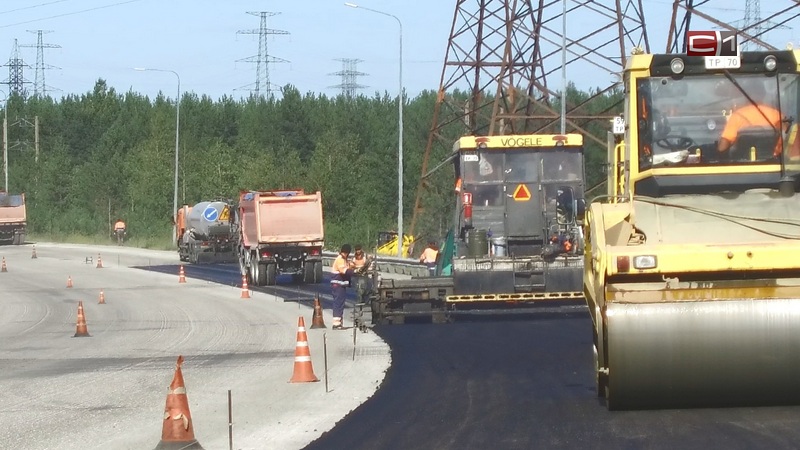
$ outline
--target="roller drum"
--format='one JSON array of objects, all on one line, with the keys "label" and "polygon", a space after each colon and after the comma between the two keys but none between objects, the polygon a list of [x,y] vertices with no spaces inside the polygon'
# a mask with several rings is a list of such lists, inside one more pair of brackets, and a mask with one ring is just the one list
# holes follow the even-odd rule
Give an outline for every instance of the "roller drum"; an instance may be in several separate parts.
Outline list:
[{"label": "roller drum", "polygon": [[718,301],[659,303],[610,303],[607,308],[608,380],[607,402],[610,409],[701,406],[705,407],[800,403],[800,299],[742,299]]}]

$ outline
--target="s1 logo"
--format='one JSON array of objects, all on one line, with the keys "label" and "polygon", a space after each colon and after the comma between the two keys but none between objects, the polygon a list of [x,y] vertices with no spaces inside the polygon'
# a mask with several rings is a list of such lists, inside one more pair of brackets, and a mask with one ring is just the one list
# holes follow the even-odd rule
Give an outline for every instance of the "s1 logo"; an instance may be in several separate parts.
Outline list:
[{"label": "s1 logo", "polygon": [[735,32],[729,31],[687,31],[687,54],[690,56],[738,56],[738,44]]}]

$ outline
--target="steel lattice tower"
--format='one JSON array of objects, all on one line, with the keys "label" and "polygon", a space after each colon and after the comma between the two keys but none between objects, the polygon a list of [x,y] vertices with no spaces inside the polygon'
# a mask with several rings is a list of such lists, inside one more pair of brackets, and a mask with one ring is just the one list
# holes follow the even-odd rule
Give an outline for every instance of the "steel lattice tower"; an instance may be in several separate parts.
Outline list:
[{"label": "steel lattice tower", "polygon": [[[597,72],[596,90],[576,104],[568,104],[566,118],[567,132],[578,132],[601,145],[606,146],[605,125],[601,136],[587,128],[596,120],[609,120],[618,104],[607,105],[600,102],[616,86],[627,55],[634,46],[650,51],[641,0],[569,0],[566,5],[560,0],[459,0],[456,5],[431,127],[421,166],[422,176],[418,185],[409,234],[413,234],[421,214],[431,156],[445,157],[449,152],[454,134],[496,135],[516,133],[559,132],[560,113],[554,101],[562,96],[547,84],[554,75],[561,86],[561,69]],[[561,31],[565,13],[567,18],[575,17],[581,25],[568,27],[567,36]],[[457,98],[450,92],[455,89],[466,89],[469,98]],[[564,38],[567,57],[562,61],[562,38]]]},{"label": "steel lattice tower", "polygon": [[49,87],[45,81],[45,70],[48,69],[59,68],[51,65],[45,64],[44,59],[44,48],[61,48],[60,45],[43,43],[43,34],[53,32],[48,30],[26,30],[29,32],[37,34],[37,44],[33,45],[21,45],[21,47],[35,47],[37,51],[35,70],[34,93],[35,96],[46,96],[46,93]]},{"label": "steel lattice tower", "polygon": [[11,55],[8,61],[4,66],[9,68],[9,77],[1,83],[8,85],[9,97],[13,95],[18,95],[24,98],[27,96],[27,91],[25,85],[31,83],[24,78],[24,67],[31,68],[22,60],[19,50],[18,40],[14,38],[14,42]]},{"label": "steel lattice tower", "polygon": [[717,11],[730,5],[726,0],[675,0],[666,48],[668,53],[686,53],[687,31],[709,29],[713,27],[738,33],[740,47],[744,48],[752,44],[767,50],[777,50],[784,47],[783,45],[773,45],[767,42],[766,33],[781,28],[795,28],[800,25],[800,0],[770,0],[770,6],[775,12],[765,17],[761,17],[760,3],[756,0],[747,0],[744,23],[739,26],[719,20]]},{"label": "steel lattice tower", "polygon": [[329,87],[334,88],[341,89],[342,95],[351,98],[355,97],[357,90],[365,88],[368,86],[357,84],[357,76],[365,76],[369,74],[357,71],[357,64],[363,60],[357,59],[344,58],[342,59],[335,59],[342,62],[342,70],[328,75],[341,76],[341,84]]},{"label": "steel lattice tower", "polygon": [[260,29],[240,30],[236,34],[257,34],[259,37],[259,47],[257,56],[251,56],[237,61],[256,62],[256,79],[254,83],[243,87],[252,87],[251,94],[260,98],[262,89],[267,92],[267,97],[272,89],[269,73],[269,64],[289,61],[271,56],[268,52],[268,45],[267,40],[269,35],[285,35],[290,34],[286,31],[267,28],[267,18],[279,14],[271,12],[246,12],[248,14],[260,17]]}]

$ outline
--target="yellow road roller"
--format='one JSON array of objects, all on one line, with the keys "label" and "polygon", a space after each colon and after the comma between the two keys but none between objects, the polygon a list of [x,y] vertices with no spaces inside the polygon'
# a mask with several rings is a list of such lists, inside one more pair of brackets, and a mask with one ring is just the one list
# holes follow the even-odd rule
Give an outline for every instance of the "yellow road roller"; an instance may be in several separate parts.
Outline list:
[{"label": "yellow road roller", "polygon": [[614,119],[608,138],[608,187],[606,195],[592,199],[585,220],[584,294],[593,320],[597,391],[609,409],[635,409],[800,404],[800,164],[800,137],[796,136],[800,117],[800,50],[739,52],[734,56],[703,56],[633,52],[624,69],[625,114]]}]

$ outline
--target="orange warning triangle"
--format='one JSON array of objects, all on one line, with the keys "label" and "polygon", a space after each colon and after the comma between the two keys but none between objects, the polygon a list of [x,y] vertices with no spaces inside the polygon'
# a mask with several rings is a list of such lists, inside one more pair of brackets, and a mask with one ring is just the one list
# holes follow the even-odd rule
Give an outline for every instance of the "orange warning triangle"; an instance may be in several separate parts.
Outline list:
[{"label": "orange warning triangle", "polygon": [[523,184],[519,184],[514,192],[513,196],[514,200],[519,201],[526,201],[531,198],[531,194],[527,187]]}]

